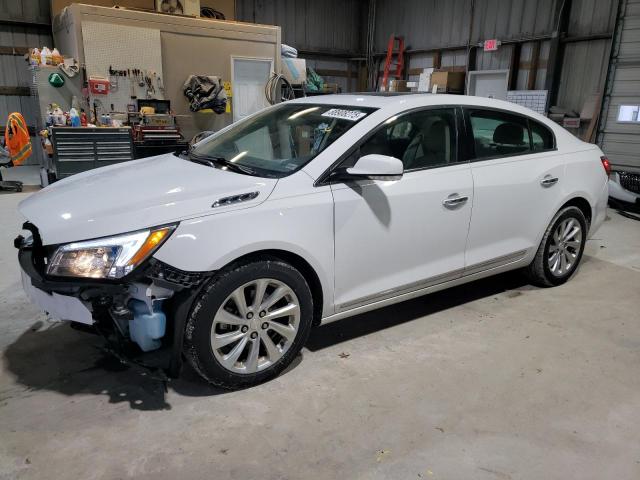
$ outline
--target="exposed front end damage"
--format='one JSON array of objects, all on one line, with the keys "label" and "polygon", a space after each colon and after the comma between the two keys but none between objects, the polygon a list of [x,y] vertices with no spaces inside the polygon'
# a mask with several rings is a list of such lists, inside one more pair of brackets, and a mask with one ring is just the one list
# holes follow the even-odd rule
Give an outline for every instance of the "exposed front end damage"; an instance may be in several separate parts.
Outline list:
[{"label": "exposed front end damage", "polygon": [[[14,244],[18,249],[24,289],[32,301],[54,318],[83,324],[103,336],[108,344],[106,350],[115,355],[123,362],[152,373],[158,378],[163,378],[165,372],[172,377],[178,376],[181,367],[182,339],[185,323],[193,297],[212,272],[186,272],[172,267],[151,257],[125,277],[117,279],[65,278],[48,276],[46,267],[58,246],[43,246],[37,227],[27,222],[23,227],[30,235],[16,237]],[[154,359],[150,364],[148,358]]]}]

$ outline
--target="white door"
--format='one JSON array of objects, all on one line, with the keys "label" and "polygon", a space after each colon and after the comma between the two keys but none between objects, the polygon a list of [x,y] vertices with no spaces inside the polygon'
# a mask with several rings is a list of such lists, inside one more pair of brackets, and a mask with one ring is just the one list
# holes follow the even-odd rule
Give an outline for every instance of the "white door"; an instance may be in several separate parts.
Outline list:
[{"label": "white door", "polygon": [[[468,116],[474,138],[475,158],[471,164],[474,183],[473,217],[471,221],[466,255],[467,273],[493,268],[520,260],[537,248],[540,237],[561,198],[564,165],[554,148],[554,138],[551,131],[539,123],[524,117],[494,110],[469,109]],[[529,125],[531,125],[531,139],[529,135]]]},{"label": "white door", "polygon": [[234,122],[260,110],[269,106],[265,96],[265,86],[270,77],[273,67],[273,63],[271,59],[260,59],[232,57],[232,92],[233,118]]},{"label": "white door", "polygon": [[332,184],[335,206],[335,301],[337,311],[342,311],[381,299],[388,298],[462,276],[464,266],[464,252],[470,219],[473,190],[472,178],[469,163],[457,163],[456,116],[454,109],[432,109],[404,115],[383,127],[361,145],[359,149],[345,161],[346,167],[353,163],[362,155],[372,153],[389,155],[402,159],[406,169],[402,179],[395,181],[359,181]]}]

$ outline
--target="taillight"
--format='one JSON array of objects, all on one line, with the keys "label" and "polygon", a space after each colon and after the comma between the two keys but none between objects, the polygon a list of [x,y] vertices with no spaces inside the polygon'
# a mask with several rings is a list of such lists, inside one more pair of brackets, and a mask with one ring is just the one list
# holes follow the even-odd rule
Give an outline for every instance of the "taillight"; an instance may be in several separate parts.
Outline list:
[{"label": "taillight", "polygon": [[602,165],[608,177],[611,173],[611,165],[607,157],[605,156],[601,156],[601,159]]}]

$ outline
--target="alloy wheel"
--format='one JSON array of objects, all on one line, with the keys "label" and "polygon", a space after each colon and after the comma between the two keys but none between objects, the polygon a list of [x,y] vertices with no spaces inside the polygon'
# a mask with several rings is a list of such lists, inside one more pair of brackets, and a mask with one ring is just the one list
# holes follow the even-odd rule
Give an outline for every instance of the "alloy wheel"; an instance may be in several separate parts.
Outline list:
[{"label": "alloy wheel", "polygon": [[261,371],[275,364],[286,352],[295,340],[300,323],[300,306],[297,296],[291,288],[280,280],[261,278],[247,283],[234,290],[220,306],[214,318],[211,333],[211,344],[215,357],[224,368],[234,373],[249,374]]},{"label": "alloy wheel", "polygon": [[571,217],[562,221],[555,230],[551,239],[548,251],[548,263],[549,269],[554,276],[559,277],[567,274],[575,265],[580,253],[581,245],[583,241],[583,233],[581,225],[577,219]]}]

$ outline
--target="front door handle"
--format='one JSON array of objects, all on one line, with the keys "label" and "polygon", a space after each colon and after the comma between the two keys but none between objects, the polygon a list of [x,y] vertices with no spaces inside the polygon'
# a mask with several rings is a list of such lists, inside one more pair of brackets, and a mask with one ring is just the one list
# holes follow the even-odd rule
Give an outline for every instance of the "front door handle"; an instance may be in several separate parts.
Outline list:
[{"label": "front door handle", "polygon": [[554,177],[550,175],[546,175],[541,181],[540,184],[544,187],[549,187],[554,185],[560,180],[556,177]]},{"label": "front door handle", "polygon": [[454,208],[462,205],[468,201],[469,197],[467,196],[461,196],[458,194],[452,194],[443,201],[443,205],[448,208]]}]

